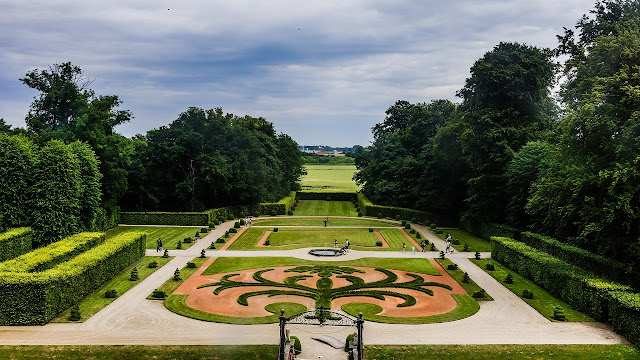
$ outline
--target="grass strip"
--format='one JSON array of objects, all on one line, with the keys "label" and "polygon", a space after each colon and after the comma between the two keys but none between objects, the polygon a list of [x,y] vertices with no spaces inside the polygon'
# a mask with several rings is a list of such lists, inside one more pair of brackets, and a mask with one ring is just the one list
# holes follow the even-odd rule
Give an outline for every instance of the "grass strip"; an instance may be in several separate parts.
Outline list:
[{"label": "grass strip", "polygon": [[[349,303],[342,306],[341,309],[351,315],[357,317],[361,311],[365,320],[383,323],[404,324],[421,324],[438,323],[459,320],[470,316],[478,312],[479,308],[479,304],[471,296],[462,294],[454,294],[452,295],[458,304],[455,309],[449,312],[442,314],[420,317],[394,317],[375,315],[383,310],[380,306],[368,303]],[[367,356],[368,360],[371,357]]]},{"label": "grass strip", "polygon": [[[509,269],[500,263],[492,259],[482,259],[478,260],[470,260],[473,262],[508,289],[521,298],[537,311],[548,319],[554,321],[553,316],[555,306],[561,306],[564,310],[566,320],[572,322],[593,322],[595,320],[587,315],[572,309],[570,305],[561,300],[556,298],[534,283]],[[526,289],[533,292],[533,299],[527,299],[523,298],[523,290]],[[509,273],[513,278],[513,284],[509,284],[505,283],[505,279]],[[486,271],[486,264],[493,264],[495,271]]]},{"label": "grass strip", "polygon": [[459,240],[461,244],[457,245],[452,243],[452,247],[458,251],[463,251],[465,243],[469,247],[468,251],[473,252],[479,251],[480,252],[491,252],[491,246],[490,241],[484,239],[471,234],[462,230],[456,229],[445,229],[442,234],[438,234],[436,235],[445,241],[447,234],[451,234],[453,240]]},{"label": "grass strip", "polygon": [[[193,238],[198,231],[202,228],[200,227],[169,227],[147,226],[119,226],[106,232],[106,237],[107,239],[124,233],[138,231],[147,233],[147,238],[146,249],[156,249],[156,242],[160,237],[162,240],[164,249],[173,250],[177,249],[177,244],[178,240],[182,241],[187,237]],[[187,244],[182,243],[182,249],[188,249],[194,242]],[[199,235],[202,237],[208,235],[203,233]]]},{"label": "grass strip", "polygon": [[[265,226],[324,226],[324,217],[289,218],[285,217],[281,217],[279,218],[274,218],[254,221],[252,225]],[[386,221],[361,218],[342,218],[330,217],[327,227],[354,226],[381,227],[392,227],[399,226],[399,224]]]},{"label": "grass strip", "polygon": [[337,201],[315,200],[300,200],[293,214],[299,216],[357,216],[356,207],[349,201]]},{"label": "grass strip", "polygon": [[[457,270],[449,270],[447,266],[455,264],[449,259],[447,258],[443,260],[437,258],[436,260],[450,276],[454,278],[464,289],[469,295],[473,295],[477,291],[484,290],[472,280],[474,279],[469,278],[469,282],[465,283],[462,281],[464,277],[464,272],[458,268]],[[492,301],[493,299],[489,294],[485,292],[485,298],[481,298],[476,300]]]},{"label": "grass strip", "polygon": [[[173,276],[158,288],[158,290],[163,290],[166,294],[170,294],[174,291],[187,279],[197,271],[197,269],[209,258],[200,258],[199,257],[190,261],[196,264],[196,268],[190,268],[184,267],[180,270],[180,274],[181,280],[177,281],[173,279]],[[150,294],[146,299],[153,299]]]},{"label": "grass strip", "polygon": [[[70,312],[70,308],[63,312],[51,321],[52,323],[83,322],[104,308],[116,299],[114,298],[105,298],[105,292],[111,289],[115,289],[119,297],[130,289],[160,268],[172,259],[172,257],[167,258],[159,257],[143,257],[126,268],[111,280],[98,289],[93,293],[87,296],[78,304],[81,314],[81,321],[69,321]],[[129,281],[130,273],[135,266],[138,271],[139,277],[139,281]],[[149,268],[148,266],[153,260],[158,262],[158,268]]]}]

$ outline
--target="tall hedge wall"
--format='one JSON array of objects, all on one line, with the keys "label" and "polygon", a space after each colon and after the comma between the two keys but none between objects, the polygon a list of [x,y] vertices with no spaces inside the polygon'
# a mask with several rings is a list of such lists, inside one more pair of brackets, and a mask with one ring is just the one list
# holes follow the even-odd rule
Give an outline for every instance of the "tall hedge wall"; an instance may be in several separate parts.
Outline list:
[{"label": "tall hedge wall", "polygon": [[523,243],[507,238],[491,237],[492,258],[534,282],[556,296],[570,304],[575,308],[601,321],[608,321],[612,323],[614,330],[635,344],[640,346],[640,294],[636,293],[630,286],[601,278],[590,272]]},{"label": "tall hedge wall", "polygon": [[341,201],[352,201],[356,199],[356,193],[342,192],[309,192],[303,191],[305,192],[298,192],[297,197],[301,200],[320,200]]},{"label": "tall hedge wall", "polygon": [[146,234],[139,232],[131,232],[114,237],[95,247],[77,256],[50,269],[40,272],[0,272],[0,292],[3,298],[0,304],[0,325],[43,325],[61,312],[80,301],[84,297],[94,291],[133,262],[145,254]]},{"label": "tall hedge wall", "polygon": [[633,286],[636,290],[640,288],[640,274],[630,272],[625,264],[616,261],[599,255],[594,254],[586,250],[570,245],[561,242],[555,239],[542,235],[529,232],[522,232],[520,241],[528,245],[557,257],[563,260],[599,275],[613,280]]},{"label": "tall hedge wall", "polygon": [[297,194],[301,194],[293,191],[288,196],[275,203],[264,203],[249,205],[238,205],[211,209],[206,211],[209,217],[209,222],[218,219],[226,219],[231,216],[237,218],[242,215],[246,216],[267,215],[286,215],[295,202]]},{"label": "tall hedge wall", "polygon": [[[457,226],[458,221],[457,216],[440,214],[436,214],[429,212],[418,210],[405,208],[375,205],[362,193],[357,193],[357,200],[359,209],[363,212],[365,216],[376,217],[381,214],[383,218],[395,218],[399,215],[401,219],[409,220],[415,218],[422,222],[427,220],[431,223],[435,223],[439,226]],[[428,226],[429,224],[424,224]]]},{"label": "tall hedge wall", "polygon": [[208,216],[206,213],[194,212],[120,212],[120,223],[134,225],[165,225],[188,226],[207,226],[208,222]]},{"label": "tall hedge wall", "polygon": [[25,227],[17,228],[11,229],[1,234],[0,235],[0,262],[6,261],[27,253],[31,251],[32,247],[32,229]]}]

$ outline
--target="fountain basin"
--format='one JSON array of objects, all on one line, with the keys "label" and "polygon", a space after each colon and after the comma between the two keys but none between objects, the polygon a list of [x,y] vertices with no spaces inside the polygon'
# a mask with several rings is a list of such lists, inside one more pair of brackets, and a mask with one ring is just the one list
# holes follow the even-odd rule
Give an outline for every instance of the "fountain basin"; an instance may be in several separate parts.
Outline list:
[{"label": "fountain basin", "polygon": [[344,255],[344,254],[341,250],[332,248],[325,248],[323,249],[313,249],[309,251],[309,254],[316,256],[323,257],[332,257]]}]

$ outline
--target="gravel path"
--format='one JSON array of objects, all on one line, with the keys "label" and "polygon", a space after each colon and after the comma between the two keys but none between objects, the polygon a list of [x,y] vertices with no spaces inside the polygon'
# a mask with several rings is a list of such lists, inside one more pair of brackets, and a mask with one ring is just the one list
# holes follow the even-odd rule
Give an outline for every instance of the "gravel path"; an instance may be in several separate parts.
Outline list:
[{"label": "gravel path", "polygon": [[[44,326],[0,327],[0,344],[50,345],[61,344],[95,345],[138,344],[142,345],[175,344],[193,345],[236,344],[278,344],[278,325],[238,325],[211,323],[191,319],[172,313],[164,307],[161,301],[146,300],[148,295],[173,275],[175,268],[181,268],[233,225],[233,222],[226,222],[187,249],[169,251],[175,258],[84,323],[78,324],[48,324]],[[495,301],[481,302],[480,311],[471,317],[453,322],[421,325],[397,325],[366,322],[364,328],[365,344],[629,344],[624,338],[612,332],[609,326],[599,323],[559,323],[549,321],[469,260],[474,254],[456,252],[448,256],[493,297]],[[303,358],[314,359],[320,354],[326,359],[341,359],[344,354],[310,338],[317,335],[330,335],[342,340],[355,329],[290,325],[291,335],[299,336],[303,345]],[[207,256],[230,257],[289,256],[313,260],[318,259],[308,254],[308,248],[294,250],[206,251]],[[350,250],[345,256],[323,259],[341,261],[366,257],[405,258],[417,257],[432,258],[439,256],[439,251],[411,254],[392,251],[379,252]],[[444,249],[446,243],[422,226],[413,227],[439,249]],[[147,255],[158,255],[154,250],[148,250]],[[489,257],[491,253],[481,253],[482,258]]]}]

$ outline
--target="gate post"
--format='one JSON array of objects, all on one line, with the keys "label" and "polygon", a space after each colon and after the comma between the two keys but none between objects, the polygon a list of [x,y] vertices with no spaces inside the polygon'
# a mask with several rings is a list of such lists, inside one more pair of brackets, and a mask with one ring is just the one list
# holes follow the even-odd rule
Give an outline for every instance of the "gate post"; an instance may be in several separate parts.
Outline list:
[{"label": "gate post", "polygon": [[286,318],[284,315],[284,309],[281,309],[281,314],[279,318],[280,337],[279,350],[278,360],[285,360],[285,328]]},{"label": "gate post", "polygon": [[357,360],[364,360],[363,349],[363,338],[362,340],[363,332],[363,322],[364,324],[363,315],[361,311],[358,318],[356,322],[357,328],[358,342],[357,347],[358,351],[357,356],[358,356]]}]

